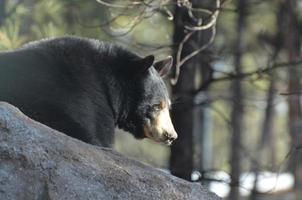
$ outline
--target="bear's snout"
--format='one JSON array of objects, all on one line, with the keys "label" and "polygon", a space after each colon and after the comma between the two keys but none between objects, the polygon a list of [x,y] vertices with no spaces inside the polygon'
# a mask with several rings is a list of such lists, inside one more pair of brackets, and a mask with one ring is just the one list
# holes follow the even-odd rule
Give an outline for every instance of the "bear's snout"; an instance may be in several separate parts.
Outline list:
[{"label": "bear's snout", "polygon": [[150,123],[145,125],[144,128],[145,136],[155,141],[164,143],[168,145],[171,145],[174,140],[177,139],[178,136],[175,130],[170,117],[169,110],[168,108],[163,108],[159,113]]}]

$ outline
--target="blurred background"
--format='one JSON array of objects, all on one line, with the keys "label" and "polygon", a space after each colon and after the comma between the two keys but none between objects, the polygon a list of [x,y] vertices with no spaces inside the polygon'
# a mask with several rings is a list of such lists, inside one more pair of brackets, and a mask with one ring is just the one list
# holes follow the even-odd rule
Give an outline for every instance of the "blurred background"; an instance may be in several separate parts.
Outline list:
[{"label": "blurred background", "polygon": [[138,142],[130,135],[118,130],[114,148],[127,156],[164,170],[184,179],[201,183],[220,196],[229,199],[302,200],[302,84],[301,80],[302,72],[301,36],[302,32],[302,0],[296,0],[122,0],[0,0],[0,50],[4,51],[16,48],[27,42],[44,38],[71,35],[96,38],[101,40],[114,42],[142,55],[154,54],[158,60],[170,55],[174,56],[173,73],[166,80],[173,103],[171,112],[174,125],[179,137],[171,147],[155,143],[147,139]]}]

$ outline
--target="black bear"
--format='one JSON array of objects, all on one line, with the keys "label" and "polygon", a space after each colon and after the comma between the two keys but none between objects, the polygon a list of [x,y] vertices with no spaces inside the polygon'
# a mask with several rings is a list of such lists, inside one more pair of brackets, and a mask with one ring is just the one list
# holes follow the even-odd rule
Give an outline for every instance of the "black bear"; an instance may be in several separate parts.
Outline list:
[{"label": "black bear", "polygon": [[172,124],[169,114],[170,101],[166,87],[161,77],[167,73],[172,64],[171,56],[164,60],[154,63],[154,56],[151,55],[143,58],[123,48],[97,40],[77,37],[63,37],[52,39],[46,39],[29,43],[16,50],[3,52],[0,53],[0,101],[5,101],[14,105],[30,117],[68,135],[92,144],[108,147],[112,145],[115,126],[131,133],[137,138],[143,138],[147,137],[159,142],[170,144],[177,136]]}]

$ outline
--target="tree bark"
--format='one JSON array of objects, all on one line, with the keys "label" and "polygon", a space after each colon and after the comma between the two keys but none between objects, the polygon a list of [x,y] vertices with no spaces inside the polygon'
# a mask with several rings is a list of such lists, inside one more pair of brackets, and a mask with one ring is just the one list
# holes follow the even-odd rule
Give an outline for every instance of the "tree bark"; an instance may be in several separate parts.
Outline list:
[{"label": "tree bark", "polygon": [[[291,146],[292,152],[289,167],[293,174],[295,178],[295,190],[298,192],[302,192],[302,151],[300,150],[302,146],[302,119],[301,98],[301,94],[296,94],[288,96],[288,104],[289,112],[288,110],[289,119],[288,123],[291,140]],[[280,6],[280,19],[282,19],[280,22],[280,30],[282,31],[284,46],[288,56],[288,60],[291,62],[301,58],[301,35],[300,24],[298,16],[298,6],[296,0],[282,0]],[[302,86],[300,82],[301,73],[301,69],[297,68],[289,67],[288,72],[289,79],[288,88],[289,92],[293,92],[300,91]]]},{"label": "tree bark", "polygon": [[[270,77],[269,90],[268,88],[267,95],[267,103],[264,115],[264,117],[261,134],[259,138],[258,144],[256,148],[255,158],[257,158],[256,164],[255,162],[252,167],[252,171],[253,171],[255,176],[254,185],[251,193],[250,200],[257,200],[258,198],[258,191],[257,187],[259,174],[261,165],[262,165],[261,161],[264,159],[264,155],[268,155],[270,154],[265,154],[264,150],[268,150],[271,154],[271,158],[272,167],[275,167],[275,161],[276,163],[275,155],[275,151],[276,151],[273,134],[274,118],[274,106],[273,101],[274,103],[275,89],[275,79],[273,73],[269,73]],[[277,57],[275,56],[274,56],[273,60]]]},{"label": "tree bark", "polygon": [[[179,177],[187,180],[191,180],[191,174],[193,170],[193,104],[193,100],[190,98],[181,98],[179,103],[175,103],[172,108],[172,117],[173,123],[178,134],[178,139],[174,143],[171,148],[170,167],[171,173]],[[190,60],[186,65],[183,66],[178,81],[176,85],[172,87],[172,92],[174,97],[182,97],[187,95],[190,91],[194,90],[194,78],[196,69],[194,65],[192,65]],[[179,44],[185,36],[184,27],[185,21],[189,20],[185,9],[181,7],[176,6],[175,10],[174,21],[174,34],[173,41],[175,44]],[[183,51],[184,55],[189,53],[188,45],[185,44]],[[175,49],[175,56],[177,51],[179,49]]]},{"label": "tree bark", "polygon": [[[242,131],[243,119],[243,94],[241,80],[239,79],[235,79],[232,84],[232,99],[233,103],[232,107],[231,118],[232,131],[231,138],[231,150],[230,154],[231,174],[231,189],[229,198],[233,200],[237,200],[240,198],[239,193],[239,185],[241,170],[241,154],[240,156],[241,148]],[[237,9],[238,11],[236,28],[237,34],[235,45],[234,65],[236,74],[242,74],[242,57],[244,45],[243,38],[245,24],[246,4],[246,0],[237,0]]]},{"label": "tree bark", "polygon": [[275,117],[274,101],[276,92],[275,83],[275,78],[273,73],[270,74],[271,78],[269,88],[267,95],[267,106],[265,112],[265,117],[263,125],[262,135],[263,141],[262,146],[262,150],[267,144],[267,149],[271,152],[269,156],[270,156],[271,166],[274,170],[276,166],[276,147],[275,143],[274,124],[274,115]]},{"label": "tree bark", "polygon": [[[198,87],[202,85],[202,82],[206,82],[210,75],[209,55],[199,54],[192,58],[181,67],[181,72],[177,84],[171,88],[174,97],[179,98],[173,107],[172,114],[172,118],[174,125],[179,137],[171,147],[170,167],[172,174],[190,181],[193,170],[203,171],[204,167],[204,153],[205,143],[204,131],[207,126],[205,119],[207,119],[206,107],[195,106],[195,99],[194,92]],[[195,23],[192,18],[188,14],[188,10],[183,7],[175,7],[174,24],[174,36],[173,38],[174,44],[180,44],[183,39],[188,33],[188,32],[183,25]],[[210,34],[210,29],[205,31],[196,31],[192,36],[184,45],[182,53],[183,57],[196,50],[204,44],[208,42]],[[194,7],[200,7],[204,6],[205,2],[195,1],[191,1]],[[199,12],[194,14],[197,18],[202,17]],[[204,94],[207,95],[207,88],[204,89]],[[175,55],[177,54],[178,48],[175,48]],[[197,80],[198,78],[202,80],[199,83]],[[211,138],[209,136],[205,138]]]}]

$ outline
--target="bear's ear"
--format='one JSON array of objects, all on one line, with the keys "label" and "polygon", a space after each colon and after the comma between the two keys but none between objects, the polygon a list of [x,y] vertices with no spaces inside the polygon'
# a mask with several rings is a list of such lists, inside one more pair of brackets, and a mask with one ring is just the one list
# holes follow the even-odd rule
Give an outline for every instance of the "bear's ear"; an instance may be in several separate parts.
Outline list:
[{"label": "bear's ear", "polygon": [[165,77],[169,72],[172,66],[173,62],[173,58],[172,56],[168,56],[166,59],[159,61],[154,64],[154,67],[157,71],[161,77]]},{"label": "bear's ear", "polygon": [[134,72],[139,73],[143,73],[147,71],[153,64],[154,63],[154,59],[155,59],[153,55],[149,55],[144,58],[138,59],[132,62],[132,68]]}]

